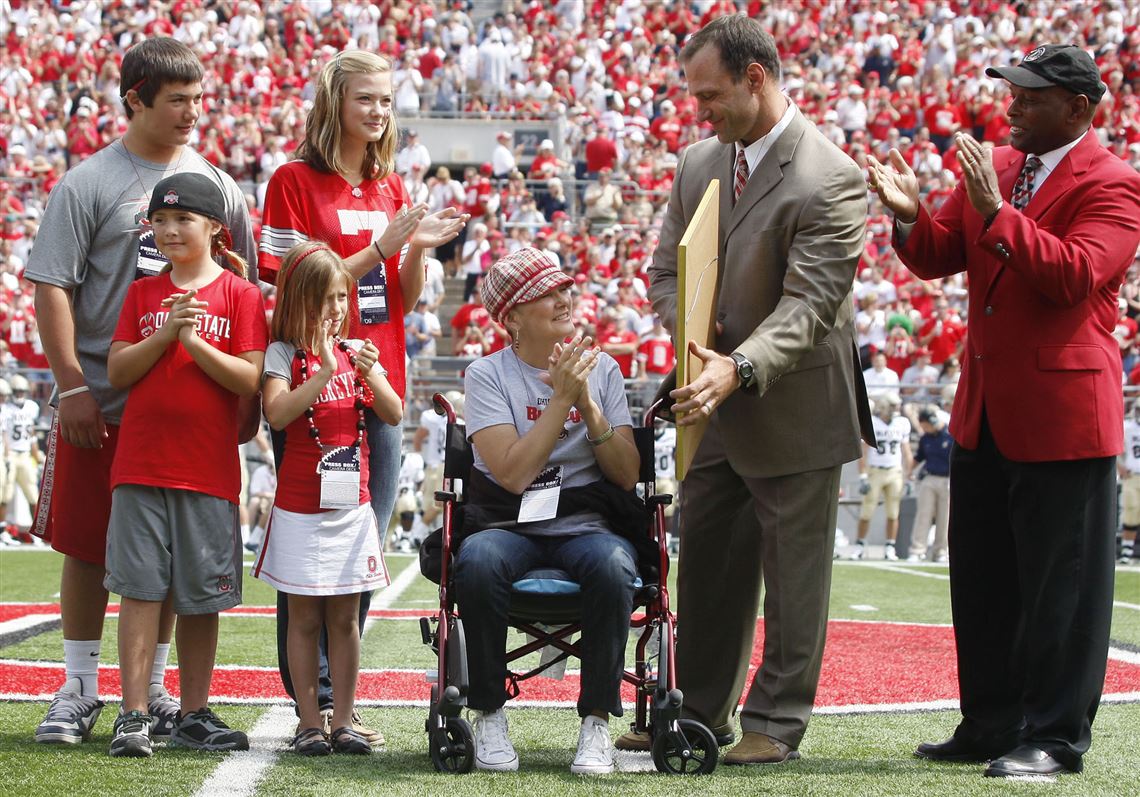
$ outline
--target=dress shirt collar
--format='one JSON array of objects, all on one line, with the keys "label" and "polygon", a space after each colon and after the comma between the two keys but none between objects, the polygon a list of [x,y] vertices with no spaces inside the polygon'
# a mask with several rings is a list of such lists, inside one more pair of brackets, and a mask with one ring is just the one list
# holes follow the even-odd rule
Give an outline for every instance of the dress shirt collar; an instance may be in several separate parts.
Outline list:
[{"label": "dress shirt collar", "polygon": [[[796,107],[786,96],[787,108],[780,119],[767,134],[743,148],[750,175],[794,118]],[[735,154],[743,147],[738,140],[735,144],[734,158],[739,156]]]}]

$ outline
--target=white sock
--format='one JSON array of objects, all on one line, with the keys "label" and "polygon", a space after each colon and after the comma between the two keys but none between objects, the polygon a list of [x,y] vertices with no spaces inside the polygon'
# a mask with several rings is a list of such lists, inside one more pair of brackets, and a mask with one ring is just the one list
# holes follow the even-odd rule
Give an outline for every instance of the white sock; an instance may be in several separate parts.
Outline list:
[{"label": "white sock", "polygon": [[585,725],[588,723],[595,725],[599,725],[607,728],[609,727],[608,718],[603,719],[592,714],[584,718],[581,724]]},{"label": "white sock", "polygon": [[155,650],[155,655],[150,680],[150,684],[164,684],[164,678],[171,645],[167,643],[165,644],[157,644]]},{"label": "white sock", "polygon": [[101,640],[79,641],[64,639],[65,679],[79,678],[83,695],[98,697],[98,668],[100,656]]}]

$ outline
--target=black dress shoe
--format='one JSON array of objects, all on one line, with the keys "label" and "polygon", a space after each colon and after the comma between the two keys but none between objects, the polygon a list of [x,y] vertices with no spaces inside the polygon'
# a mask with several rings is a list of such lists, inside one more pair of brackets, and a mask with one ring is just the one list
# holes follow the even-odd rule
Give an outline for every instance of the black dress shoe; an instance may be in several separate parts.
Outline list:
[{"label": "black dress shoe", "polygon": [[1022,745],[1014,750],[990,762],[984,771],[985,777],[1014,777],[1051,775],[1072,771],[1048,753],[1038,748],[1028,745]]},{"label": "black dress shoe", "polygon": [[987,744],[970,743],[954,736],[944,741],[936,743],[926,742],[919,744],[914,753],[916,757],[934,761],[982,763],[1008,752],[1016,743],[1003,747]]}]

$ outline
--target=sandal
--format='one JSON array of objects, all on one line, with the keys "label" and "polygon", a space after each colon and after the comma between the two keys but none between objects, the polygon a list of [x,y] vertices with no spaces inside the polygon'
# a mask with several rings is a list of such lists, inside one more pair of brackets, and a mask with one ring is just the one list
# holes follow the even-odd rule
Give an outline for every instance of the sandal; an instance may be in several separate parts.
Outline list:
[{"label": "sandal", "polygon": [[372,748],[367,739],[353,728],[349,726],[343,726],[332,732],[332,747],[338,753],[362,755],[372,754]]},{"label": "sandal", "polygon": [[323,756],[328,755],[333,751],[328,739],[320,728],[311,727],[298,732],[292,741],[292,749],[296,754],[304,756]]}]

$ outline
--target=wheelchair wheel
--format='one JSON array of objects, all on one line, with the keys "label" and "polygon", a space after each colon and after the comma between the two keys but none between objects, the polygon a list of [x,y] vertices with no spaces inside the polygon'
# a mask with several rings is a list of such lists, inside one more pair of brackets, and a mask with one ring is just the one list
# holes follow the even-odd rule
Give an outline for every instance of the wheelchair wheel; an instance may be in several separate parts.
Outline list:
[{"label": "wheelchair wheel", "polygon": [[655,737],[652,749],[652,759],[657,770],[666,774],[693,775],[709,774],[716,768],[719,751],[715,736],[706,726],[699,722],[687,719],[679,719],[677,723],[677,730],[662,729]]},{"label": "wheelchair wheel", "polygon": [[431,760],[436,770],[443,773],[466,774],[472,770],[475,760],[475,744],[473,732],[469,723],[460,717],[447,718],[445,727],[432,729],[429,733],[429,744]]}]

